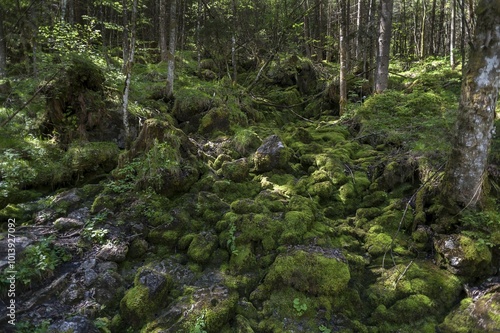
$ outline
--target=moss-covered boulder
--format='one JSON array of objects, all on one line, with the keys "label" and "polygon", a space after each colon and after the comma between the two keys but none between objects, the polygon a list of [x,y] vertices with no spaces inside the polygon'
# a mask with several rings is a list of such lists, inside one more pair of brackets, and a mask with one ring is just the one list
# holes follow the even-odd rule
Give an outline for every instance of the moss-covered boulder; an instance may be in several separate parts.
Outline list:
[{"label": "moss-covered boulder", "polygon": [[200,115],[205,112],[209,110],[214,104],[214,99],[210,95],[203,91],[199,89],[191,87],[186,87],[180,89],[176,91],[175,96],[175,101],[173,109],[173,116],[180,122],[192,121],[197,118],[199,119]]},{"label": "moss-covered boulder", "polygon": [[457,276],[426,261],[413,261],[406,264],[400,264],[385,270],[372,270],[378,276],[377,280],[368,287],[366,291],[369,306],[375,309],[368,322],[371,326],[383,328],[384,333],[401,329],[408,331],[428,332],[426,328],[431,322],[433,328],[457,302],[462,291],[462,282]]},{"label": "moss-covered boulder", "polygon": [[436,238],[434,242],[434,247],[436,251],[438,263],[449,270],[452,273],[474,279],[490,273],[492,256],[491,252],[487,245],[483,243],[477,242],[470,238],[464,235],[453,234],[451,235],[441,235]]},{"label": "moss-covered boulder", "polygon": [[449,314],[441,325],[439,325],[440,332],[447,333],[471,333],[494,332],[498,332],[500,325],[500,292],[491,292],[493,293],[488,293],[475,300],[468,298],[463,299],[458,307]]},{"label": "moss-covered boulder", "polygon": [[195,235],[189,246],[187,253],[189,258],[194,261],[200,264],[204,264],[208,262],[212,254],[218,245],[218,239],[216,235],[206,232],[205,232]]},{"label": "moss-covered boulder", "polygon": [[173,284],[173,280],[171,276],[153,266],[146,266],[139,269],[134,280],[134,287],[128,290],[120,303],[120,312],[122,317],[131,325],[135,327],[139,327],[146,322],[154,317],[155,311],[167,305],[168,295],[172,288]]},{"label": "moss-covered boulder", "polygon": [[245,181],[248,177],[250,168],[246,158],[242,158],[237,160],[228,162],[224,162],[221,167],[221,172],[224,177],[232,181],[241,182]]},{"label": "moss-covered boulder", "polygon": [[258,148],[254,155],[255,171],[261,173],[270,171],[274,169],[285,169],[288,167],[288,163],[291,156],[290,152],[279,137],[276,135],[272,135],[264,140],[263,144]]},{"label": "moss-covered boulder", "polygon": [[177,150],[181,158],[188,158],[196,154],[197,150],[196,146],[191,142],[186,134],[168,122],[157,119],[147,119],[144,123],[141,131],[133,144],[128,157],[131,160],[139,155],[147,152],[157,144],[159,143],[163,143],[167,144],[176,150]]},{"label": "moss-covered boulder", "polygon": [[349,267],[340,251],[336,249],[331,249],[314,246],[293,246],[288,248],[287,252],[278,256],[270,268],[264,282],[253,295],[253,298],[268,297],[269,293],[287,286],[309,295],[316,295],[337,296],[346,290],[351,277]]}]

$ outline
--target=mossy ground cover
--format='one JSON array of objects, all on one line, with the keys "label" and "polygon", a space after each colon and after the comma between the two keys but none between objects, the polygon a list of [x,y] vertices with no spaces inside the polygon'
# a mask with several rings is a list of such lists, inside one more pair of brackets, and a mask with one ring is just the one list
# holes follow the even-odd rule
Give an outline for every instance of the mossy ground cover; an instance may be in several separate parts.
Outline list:
[{"label": "mossy ground cover", "polygon": [[[173,257],[196,277],[215,271],[219,277],[216,287],[229,291],[221,297],[193,299],[198,286],[174,288],[170,275],[161,275],[167,282],[157,295],[150,295],[144,284],[134,281],[120,303],[120,308],[108,309],[102,314],[109,317],[113,331],[158,332],[174,327],[180,332],[194,332],[196,328],[211,332],[263,332],[320,331],[319,327],[341,332],[433,332],[460,300],[463,280],[432,263],[432,236],[419,226],[433,224],[430,197],[449,148],[447,144],[456,101],[456,72],[450,71],[439,61],[421,65],[392,81],[393,91],[368,97],[364,103],[351,104],[347,115],[339,118],[326,102],[308,98],[315,90],[288,80],[296,65],[312,71],[307,63],[295,58],[294,66],[280,69],[273,64],[268,77],[279,82],[260,84],[251,96],[245,95],[243,88],[224,79],[214,80],[196,76],[194,59],[186,54],[173,103],[143,92],[149,88],[160,89],[164,74],[164,66],[137,66],[132,96],[137,100],[133,115],[148,118],[131,149],[119,155],[112,143],[74,142],[64,149],[48,141],[33,141],[27,150],[19,137],[5,141],[1,147],[11,157],[2,163],[2,179],[12,179],[8,190],[27,189],[52,177],[85,178],[94,171],[95,165],[109,173],[110,161],[118,162],[118,167],[88,195],[90,214],[94,218],[105,211],[121,234],[133,234],[126,260],[119,266],[132,284],[132,267],[145,269]],[[495,249],[499,246],[498,215],[492,203],[485,213],[473,212],[462,215],[462,228],[469,240]],[[259,147],[271,134],[279,137],[286,153],[278,168],[259,169],[254,156]],[[2,216],[28,217],[32,212],[28,207],[13,203],[0,211]],[[59,157],[63,171],[45,170],[51,153]],[[168,317],[171,309],[184,309],[186,314],[172,322]],[[441,80],[448,80],[450,89],[438,84]],[[492,184],[492,194],[498,189]]]}]

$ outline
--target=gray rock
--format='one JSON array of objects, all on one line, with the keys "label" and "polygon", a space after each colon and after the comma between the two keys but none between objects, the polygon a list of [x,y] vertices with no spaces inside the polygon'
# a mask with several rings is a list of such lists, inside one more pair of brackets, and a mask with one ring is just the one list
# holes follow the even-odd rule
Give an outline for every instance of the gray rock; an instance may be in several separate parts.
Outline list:
[{"label": "gray rock", "polygon": [[101,249],[97,255],[97,259],[98,258],[104,261],[108,261],[121,262],[125,260],[128,250],[128,246],[125,244],[120,244],[106,243]]},{"label": "gray rock", "polygon": [[72,218],[64,217],[62,217],[55,220],[53,224],[56,229],[62,232],[67,231],[73,229],[80,228],[84,225],[84,221]]},{"label": "gray rock", "polygon": [[82,316],[74,316],[74,317],[58,321],[48,327],[48,333],[99,333],[99,330],[95,326],[93,322],[87,318]]},{"label": "gray rock", "polygon": [[289,151],[280,138],[276,135],[272,135],[264,140],[263,144],[258,148],[254,155],[255,171],[258,172],[266,172],[270,171],[274,169],[286,169],[290,158],[290,153]]}]

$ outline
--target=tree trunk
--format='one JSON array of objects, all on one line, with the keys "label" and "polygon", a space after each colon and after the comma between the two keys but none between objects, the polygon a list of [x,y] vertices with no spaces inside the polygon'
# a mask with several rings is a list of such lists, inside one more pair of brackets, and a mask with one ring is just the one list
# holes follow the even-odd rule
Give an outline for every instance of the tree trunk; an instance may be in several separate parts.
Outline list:
[{"label": "tree trunk", "polygon": [[168,67],[166,87],[166,98],[169,99],[173,97],[174,78],[175,64],[175,52],[177,33],[176,10],[177,0],[171,0],[170,8],[170,12],[169,35],[169,39],[168,62]]},{"label": "tree trunk", "polygon": [[451,7],[450,31],[450,39],[449,37],[450,43],[449,51],[450,57],[450,65],[453,69],[454,68],[455,64],[454,54],[455,42],[455,26],[456,6],[456,1],[452,0]]},{"label": "tree trunk", "polygon": [[125,85],[123,95],[122,112],[123,116],[123,120],[125,135],[125,144],[126,148],[129,148],[130,140],[130,131],[128,119],[128,112],[129,94],[131,79],[132,65],[134,60],[136,29],[137,5],[138,0],[133,0],[131,19],[130,36],[130,40],[125,42],[130,45],[128,46],[129,53],[124,61]]},{"label": "tree trunk", "polygon": [[3,27],[4,15],[4,10],[0,5],[0,79],[6,77],[6,51],[7,53],[5,34]]},{"label": "tree trunk", "polygon": [[482,0],[479,4],[477,14],[477,22],[474,41],[470,53],[469,62],[462,81],[462,89],[456,128],[452,142],[452,152],[449,158],[443,181],[443,197],[460,207],[474,207],[483,195],[483,182],[486,176],[487,168],[487,158],[492,136],[496,105],[500,84],[500,29],[500,2],[496,0]]},{"label": "tree trunk", "polygon": [[126,74],[126,67],[129,60],[128,59],[130,51],[129,48],[129,34],[128,13],[128,1],[126,0],[122,0],[123,12],[123,34],[122,38],[123,50],[123,73]]},{"label": "tree trunk", "polygon": [[167,15],[166,4],[166,0],[160,0],[159,5],[159,23],[160,45],[160,57],[161,61],[166,62],[168,61],[168,57],[167,34],[167,21],[166,17]]},{"label": "tree trunk", "polygon": [[236,46],[236,37],[237,23],[236,25],[237,19],[237,7],[236,0],[232,0],[232,28],[233,30],[231,40],[231,57],[233,72],[232,79],[233,83],[237,83],[237,67]]},{"label": "tree trunk", "polygon": [[375,88],[375,93],[382,93],[388,86],[388,76],[389,62],[391,38],[392,24],[393,0],[381,0],[380,5],[379,32],[378,45],[377,66]]},{"label": "tree trunk", "polygon": [[347,0],[340,0],[339,3],[340,16],[339,33],[339,45],[340,67],[340,76],[339,81],[340,99],[339,103],[340,107],[339,111],[339,115],[343,115],[347,110],[347,70],[348,72],[347,63],[347,45],[346,41],[347,21]]},{"label": "tree trunk", "polygon": [[362,36],[361,31],[361,23],[362,15],[363,1],[361,0],[357,0],[357,5],[356,26],[356,36],[355,55],[356,61],[359,61],[360,56],[361,52],[362,41],[361,40]]}]

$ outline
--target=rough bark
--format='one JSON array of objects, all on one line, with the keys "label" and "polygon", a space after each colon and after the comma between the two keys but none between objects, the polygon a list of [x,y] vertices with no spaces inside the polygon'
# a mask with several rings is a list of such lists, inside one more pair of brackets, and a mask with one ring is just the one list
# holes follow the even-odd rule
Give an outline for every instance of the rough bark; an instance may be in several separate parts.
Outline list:
[{"label": "rough bark", "polygon": [[452,0],[451,7],[450,31],[449,45],[450,66],[453,68],[455,65],[454,53],[455,45],[455,27],[456,5],[456,1]]},{"label": "rough bark", "polygon": [[339,105],[340,105],[339,113],[340,115],[344,114],[347,110],[347,70],[348,72],[347,63],[347,30],[347,4],[346,0],[339,0],[340,14],[340,21],[339,28],[340,26],[339,37],[340,75],[339,81],[340,95]]},{"label": "rough bark", "polygon": [[393,0],[381,0],[380,3],[379,35],[378,42],[377,67],[376,73],[375,92],[380,93],[387,89],[388,85],[388,74],[389,64],[390,48],[392,29]]},{"label": "rough bark", "polygon": [[469,62],[463,78],[461,97],[459,106],[457,123],[452,143],[452,150],[443,181],[443,196],[460,207],[475,207],[483,195],[483,181],[486,177],[488,153],[492,136],[496,104],[499,91],[500,79],[500,2],[496,0],[481,0],[478,8],[477,25]]},{"label": "rough bark", "polygon": [[4,14],[4,10],[0,5],[0,79],[4,78],[6,75],[6,51],[7,53],[5,35],[3,27]]},{"label": "rough bark", "polygon": [[170,12],[169,35],[168,63],[167,67],[168,67],[166,87],[166,98],[169,99],[173,97],[174,78],[175,66],[175,52],[177,35],[177,31],[176,10],[177,0],[171,0],[170,8]]},{"label": "rough bark", "polygon": [[168,57],[167,34],[167,19],[166,0],[160,0],[159,7],[160,14],[159,15],[159,23],[160,45],[160,55],[161,61],[166,62],[168,61]]}]

